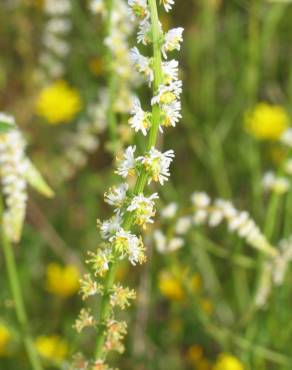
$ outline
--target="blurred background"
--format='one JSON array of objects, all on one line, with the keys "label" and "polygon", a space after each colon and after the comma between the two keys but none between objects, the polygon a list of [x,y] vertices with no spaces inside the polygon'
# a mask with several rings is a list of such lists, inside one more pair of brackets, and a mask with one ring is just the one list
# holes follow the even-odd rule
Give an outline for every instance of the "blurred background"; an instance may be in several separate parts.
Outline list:
[{"label": "blurred background", "polygon": [[[165,148],[174,148],[176,155],[172,168],[171,180],[161,191],[156,224],[144,233],[148,250],[148,263],[141,267],[121,266],[118,279],[137,289],[138,299],[124,315],[129,325],[125,355],[112,358],[112,362],[122,369],[184,370],[292,370],[291,342],[292,338],[292,274],[288,271],[281,287],[274,287],[265,305],[254,312],[249,311],[259,266],[259,254],[223,226],[215,229],[203,226],[178,233],[180,238],[178,250],[161,253],[153,236],[154,230],[162,230],[169,240],[174,237],[177,218],[189,213],[191,194],[195,191],[207,192],[211,197],[231,200],[237,209],[247,210],[260,228],[264,228],[271,195],[263,191],[262,178],[266,171],[273,168],[276,173],[287,156],[278,138],[291,125],[292,79],[292,5],[290,1],[242,0],[177,0],[174,10],[170,15],[163,13],[161,19],[164,27],[185,27],[184,42],[179,58],[183,83],[183,121],[174,129],[167,130],[164,140]],[[21,242],[15,248],[18,270],[36,347],[48,369],[63,369],[73,354],[81,350],[89,355],[94,351],[95,334],[89,330],[79,335],[72,327],[83,303],[78,293],[80,276],[88,268],[84,263],[87,251],[96,249],[98,242],[96,219],[106,217],[111,213],[102,200],[105,189],[118,181],[113,171],[116,155],[127,145],[140,142],[129,129],[127,110],[117,104],[114,112],[118,123],[117,137],[114,141],[100,109],[108,82],[104,40],[104,24],[101,18],[92,12],[88,1],[71,0],[69,8],[53,9],[45,4],[46,0],[0,0],[0,110],[13,114],[28,143],[27,152],[56,193],[53,200],[44,200],[32,191],[29,198],[26,222]],[[0,254],[0,370],[29,369],[21,343],[21,334],[18,330],[3,259]],[[272,215],[275,225],[270,241],[276,244],[289,234],[289,222],[292,212],[286,193]],[[175,202],[178,211],[165,217],[163,211],[170,202]],[[135,37],[129,35],[129,46],[135,46]],[[138,91],[147,98],[148,91],[138,86]],[[283,225],[288,223],[284,236]]]}]

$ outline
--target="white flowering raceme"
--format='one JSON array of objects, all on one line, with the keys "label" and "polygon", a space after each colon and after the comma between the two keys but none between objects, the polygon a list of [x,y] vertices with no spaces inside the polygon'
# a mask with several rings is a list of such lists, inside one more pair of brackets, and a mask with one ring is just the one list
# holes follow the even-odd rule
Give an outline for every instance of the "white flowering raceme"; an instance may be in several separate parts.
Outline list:
[{"label": "white flowering raceme", "polygon": [[[105,201],[112,206],[114,215],[107,220],[98,222],[102,241],[95,253],[91,253],[88,261],[91,265],[96,276],[100,276],[102,287],[100,316],[98,320],[98,334],[96,350],[96,358],[90,364],[101,364],[106,366],[104,360],[110,351],[115,350],[119,352],[123,351],[121,340],[126,332],[125,324],[116,320],[114,308],[123,308],[129,305],[128,300],[134,297],[132,291],[115,283],[115,270],[121,260],[127,260],[133,265],[145,262],[146,258],[146,252],[141,236],[132,232],[135,225],[145,228],[147,224],[154,222],[155,208],[155,201],[158,197],[157,193],[147,195],[146,188],[152,181],[159,182],[162,186],[170,177],[170,165],[175,157],[173,149],[161,151],[156,148],[159,129],[175,126],[181,117],[181,109],[180,96],[182,92],[182,82],[178,80],[178,64],[177,60],[162,61],[162,47],[165,58],[168,52],[179,48],[182,33],[179,29],[164,34],[158,16],[156,1],[136,0],[128,0],[129,9],[128,14],[130,20],[135,17],[138,27],[138,34],[137,41],[145,46],[152,45],[152,52],[150,57],[144,57],[136,46],[126,53],[121,32],[111,31],[105,42],[112,51],[114,69],[130,75],[136,70],[152,90],[152,98],[148,101],[149,110],[142,108],[139,98],[132,99],[130,107],[131,113],[129,120],[129,126],[136,132],[147,138],[146,151],[139,152],[142,145],[137,148],[133,145],[126,148],[122,155],[118,156],[116,173],[123,178],[124,183],[111,188],[105,195]],[[174,251],[184,246],[184,240],[178,235],[173,235],[168,238],[160,235],[160,251]],[[102,16],[107,17],[114,17],[113,26],[124,10],[122,6],[120,10],[116,10],[117,4],[122,4],[122,0],[115,0],[112,11],[108,7]],[[180,219],[176,229],[180,235],[185,233],[189,226],[189,219]],[[164,9],[169,11],[175,0],[163,0]],[[79,317],[78,328],[89,321],[84,322]],[[123,61],[119,60],[121,54],[128,55]],[[175,213],[177,209],[172,209],[165,213]],[[156,233],[157,241],[160,234]],[[124,29],[128,34],[126,24]],[[88,284],[86,281],[85,290]]]},{"label": "white flowering raceme", "polygon": [[9,240],[17,243],[20,239],[26,210],[27,192],[27,183],[44,195],[50,197],[54,194],[45,182],[40,174],[30,161],[25,154],[26,143],[19,129],[15,126],[14,117],[0,113],[0,118],[1,122],[14,125],[12,129],[6,132],[0,134],[0,174],[3,194],[5,202],[5,207],[3,215],[3,225],[4,231]]},{"label": "white flowering raceme", "polygon": [[204,193],[194,193],[191,198],[194,206],[194,212],[193,219],[195,223],[199,224],[208,223],[212,227],[217,226],[224,220],[226,221],[230,232],[236,232],[238,236],[245,239],[248,244],[266,254],[270,256],[275,256],[278,254],[275,248],[271,245],[251,218],[247,212],[243,211],[238,211],[231,202],[220,199],[217,199],[212,205],[208,195]]},{"label": "white flowering raceme", "polygon": [[38,71],[42,80],[54,78],[59,78],[64,74],[65,68],[64,60],[70,51],[70,46],[67,37],[72,28],[72,24],[70,16],[71,14],[71,4],[70,0],[46,0],[44,6],[44,12],[48,19],[46,23],[45,23],[42,40],[46,50],[43,50],[39,58],[42,71]]}]

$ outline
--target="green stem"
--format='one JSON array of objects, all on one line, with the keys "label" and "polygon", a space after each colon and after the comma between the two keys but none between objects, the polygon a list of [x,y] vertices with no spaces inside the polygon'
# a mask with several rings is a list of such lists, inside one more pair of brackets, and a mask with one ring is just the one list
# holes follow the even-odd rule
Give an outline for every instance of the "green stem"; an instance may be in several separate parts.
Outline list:
[{"label": "green stem", "polygon": [[[109,130],[110,138],[113,144],[117,141],[117,118],[115,113],[113,107],[115,101],[117,88],[117,75],[114,68],[113,63],[113,54],[109,47],[107,47],[106,57],[105,60],[107,65],[108,71],[107,77],[108,93],[108,102],[107,115],[107,119]],[[105,28],[106,32],[105,31],[106,37],[110,36],[112,29],[112,24],[113,20],[112,17],[114,5],[114,0],[107,0],[106,4],[107,6],[107,15]]]},{"label": "green stem", "polygon": [[42,366],[31,336],[29,332],[29,326],[20,285],[13,251],[12,246],[10,242],[6,236],[3,230],[1,230],[2,247],[6,265],[9,282],[11,291],[15,306],[15,310],[18,321],[22,332],[22,336],[24,344],[31,366],[33,370],[42,370]]},{"label": "green stem", "polygon": [[[97,359],[104,357],[103,348],[106,337],[106,332],[104,325],[110,314],[110,292],[113,285],[114,284],[118,261],[114,261],[110,266],[105,281],[104,295],[101,302],[100,314],[101,332],[98,337],[95,354]],[[153,70],[154,74],[153,93],[155,94],[162,82],[161,46],[161,35],[159,25],[159,21],[156,0],[149,0],[149,4],[151,15],[153,46]],[[160,121],[160,109],[159,104],[155,104],[152,108],[152,123],[146,150],[149,150],[156,145],[159,125]],[[142,193],[146,185],[148,176],[145,168],[142,170],[137,180],[133,193],[135,195]],[[124,230],[129,230],[133,224],[133,217],[131,213],[126,213],[123,224]]]}]

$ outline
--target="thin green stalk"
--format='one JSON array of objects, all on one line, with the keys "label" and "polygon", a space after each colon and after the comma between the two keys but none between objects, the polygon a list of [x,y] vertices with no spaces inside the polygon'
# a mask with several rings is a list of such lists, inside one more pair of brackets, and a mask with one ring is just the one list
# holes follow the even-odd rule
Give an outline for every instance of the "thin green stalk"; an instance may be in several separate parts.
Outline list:
[{"label": "thin green stalk", "polygon": [[[105,60],[107,64],[108,72],[107,76],[108,96],[107,121],[108,123],[110,138],[113,145],[117,139],[117,118],[115,113],[113,107],[115,101],[117,86],[117,75],[113,66],[113,54],[109,47],[107,47],[107,51]],[[111,33],[113,20],[112,17],[114,5],[114,0],[106,0],[107,11],[105,29],[105,34],[107,38]]]},{"label": "thin green stalk", "polygon": [[[153,91],[155,95],[162,82],[161,48],[161,35],[159,25],[159,21],[156,0],[149,0],[149,4],[151,16],[153,47],[153,66],[154,78]],[[99,321],[104,325],[110,314],[110,304],[109,306],[110,291],[114,283],[118,262],[114,261],[110,266],[105,281],[104,295],[102,298],[100,312],[100,317]],[[160,108],[158,104],[155,104],[152,109],[152,123],[146,150],[150,150],[156,144],[160,119]],[[142,193],[147,182],[147,173],[145,169],[143,169],[138,178],[134,190],[134,195]],[[95,354],[97,358],[102,358],[103,354],[103,347],[105,340],[105,332],[104,327],[101,327],[101,331],[98,336]],[[123,226],[125,230],[129,230],[133,223],[133,219],[132,214],[127,213],[124,220]]]},{"label": "thin green stalk", "polygon": [[22,334],[22,337],[29,361],[33,370],[41,370],[43,369],[38,355],[31,336],[29,330],[29,325],[24,303],[23,297],[21,289],[17,272],[16,264],[13,251],[13,248],[2,229],[1,231],[1,242],[3,250],[11,292],[15,306],[15,310]]}]

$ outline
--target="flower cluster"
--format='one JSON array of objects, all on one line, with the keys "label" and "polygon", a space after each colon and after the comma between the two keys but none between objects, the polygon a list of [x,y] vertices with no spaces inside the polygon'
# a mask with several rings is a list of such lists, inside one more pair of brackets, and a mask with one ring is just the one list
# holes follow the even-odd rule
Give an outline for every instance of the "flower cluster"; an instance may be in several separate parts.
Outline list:
[{"label": "flower cluster", "polygon": [[71,4],[70,0],[46,0],[44,6],[45,13],[48,19],[45,25],[43,36],[43,44],[45,48],[40,57],[40,64],[42,69],[40,77],[44,80],[59,78],[64,74],[64,61],[70,50],[70,46],[67,39],[66,39],[72,27],[70,16],[71,12]]},{"label": "flower cluster", "polygon": [[217,227],[223,220],[227,221],[229,232],[236,232],[238,236],[244,239],[248,244],[269,256],[275,256],[278,254],[275,248],[268,241],[250,216],[248,212],[244,211],[238,211],[231,202],[221,199],[215,200],[211,205],[211,200],[206,193],[194,193],[192,196],[192,201],[194,208],[194,212],[193,219],[195,224],[199,225],[208,223],[210,227]]},{"label": "flower cluster", "polygon": [[0,121],[9,124],[13,124],[13,128],[7,132],[0,133],[0,175],[2,186],[2,191],[5,202],[5,209],[3,215],[3,225],[4,231],[8,239],[13,242],[17,242],[20,240],[22,228],[25,216],[27,196],[27,182],[38,191],[49,198],[54,194],[45,182],[40,174],[25,154],[26,143],[19,129],[17,128],[13,117],[4,113],[0,113]]},{"label": "flower cluster", "polygon": [[[97,221],[102,241],[96,252],[90,252],[88,260],[98,280],[96,285],[90,276],[85,277],[81,282],[81,291],[84,298],[97,294],[101,295],[101,314],[96,323],[89,311],[82,311],[77,323],[79,331],[86,326],[91,325],[97,328],[99,336],[95,362],[98,369],[107,369],[106,365],[103,360],[109,351],[114,350],[120,352],[124,350],[122,340],[126,333],[126,324],[117,320],[115,308],[123,309],[130,305],[130,300],[135,299],[135,291],[114,282],[112,275],[116,265],[122,260],[127,260],[133,265],[144,263],[146,259],[145,248],[141,236],[133,231],[134,226],[139,230],[145,229],[147,225],[152,224],[155,213],[155,201],[159,198],[157,193],[149,195],[144,192],[145,185],[155,181],[162,185],[167,181],[170,175],[169,169],[174,156],[173,149],[162,152],[156,148],[156,139],[159,129],[170,126],[175,126],[180,116],[181,103],[179,99],[182,91],[182,82],[178,80],[178,61],[162,61],[162,55],[167,59],[167,53],[175,50],[179,50],[182,39],[182,29],[177,29],[164,33],[157,17],[155,1],[151,3],[144,0],[128,0],[131,20],[135,19],[139,23],[138,42],[146,45],[153,44],[153,57],[143,56],[137,48],[132,49],[130,55],[132,64],[153,90],[153,97],[149,104],[151,111],[144,111],[138,97],[134,98],[129,123],[134,130],[148,137],[147,150],[141,155],[136,155],[137,146],[129,146],[118,159],[116,172],[123,180],[120,184],[111,187],[105,194],[105,202],[113,208],[113,216],[105,221]],[[113,32],[105,42],[112,50],[117,68],[128,68],[131,74],[131,65],[126,61],[122,63],[117,63],[121,50],[121,34]],[[108,9],[102,5],[103,1],[93,1],[92,8],[106,14]],[[170,9],[175,1],[163,1],[166,11]],[[114,12],[119,5],[120,0],[115,3]],[[117,20],[121,14],[116,14]],[[133,182],[137,183],[133,188]]]}]

